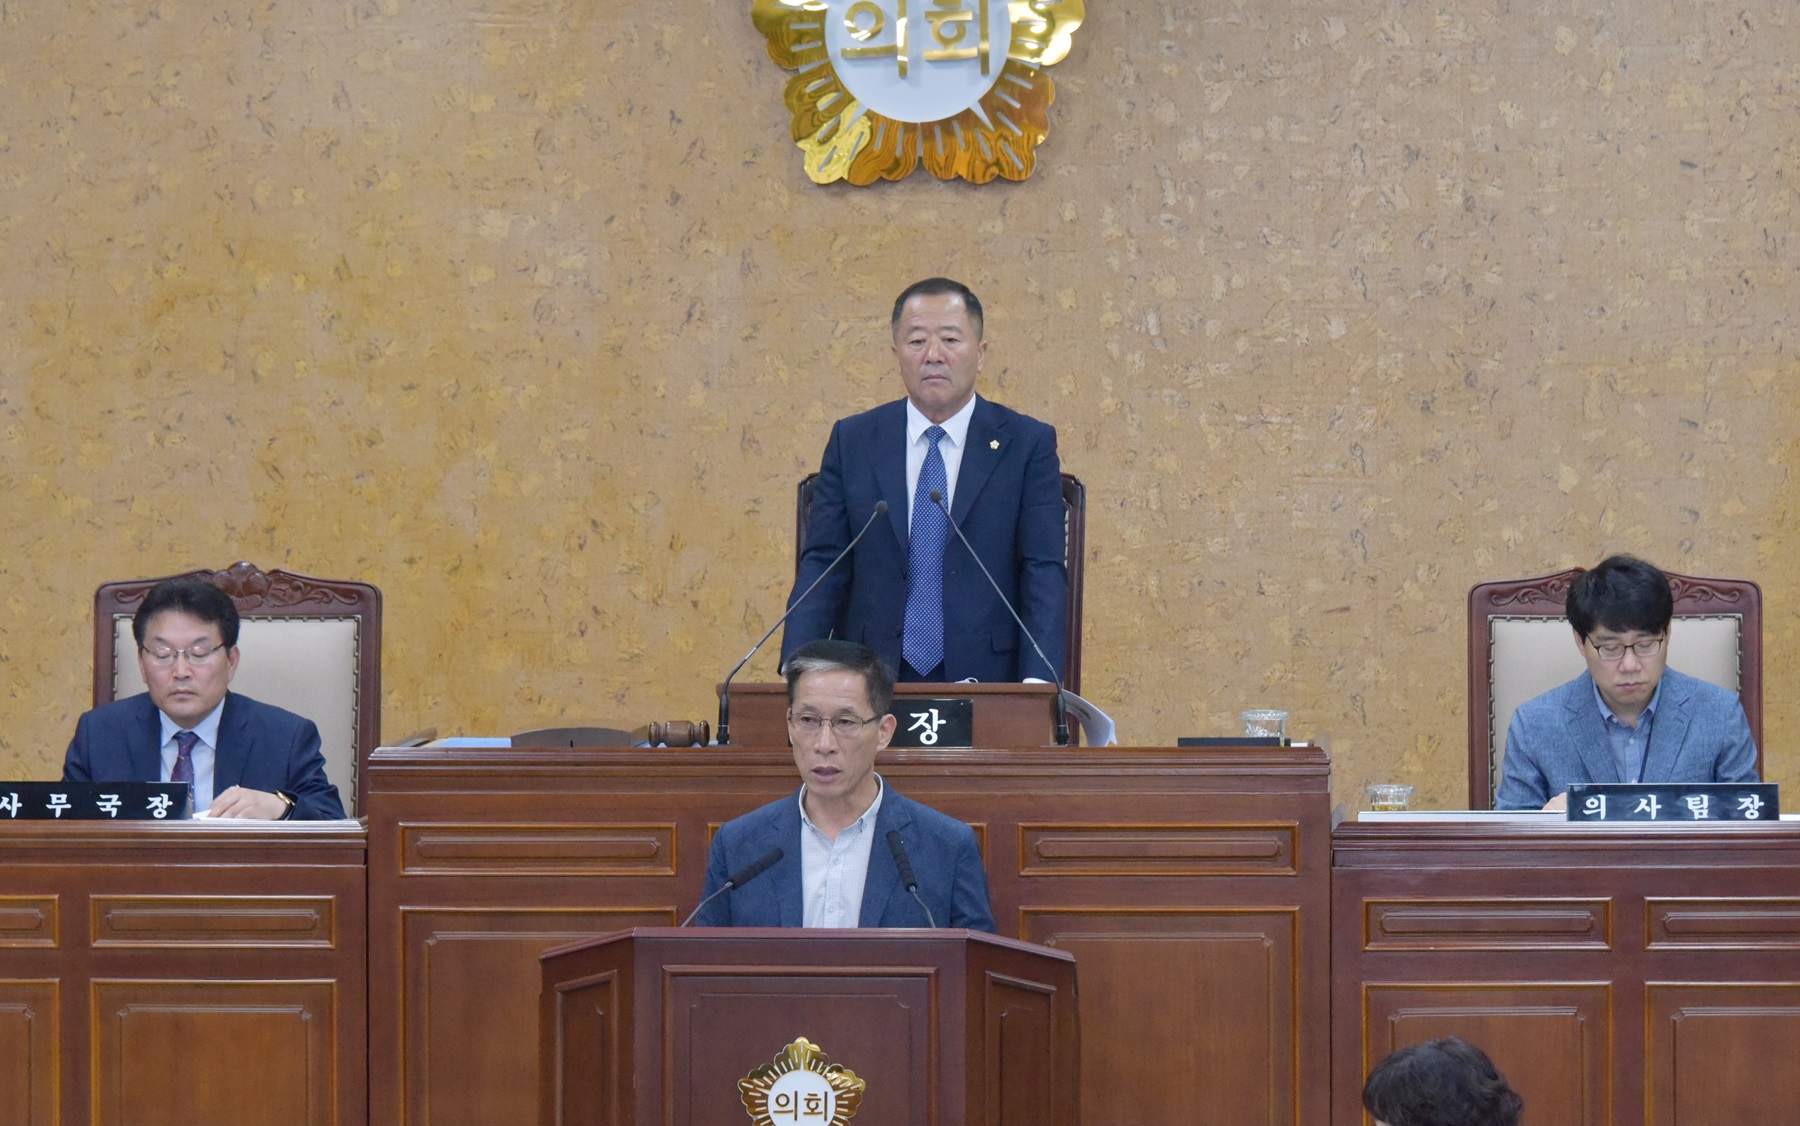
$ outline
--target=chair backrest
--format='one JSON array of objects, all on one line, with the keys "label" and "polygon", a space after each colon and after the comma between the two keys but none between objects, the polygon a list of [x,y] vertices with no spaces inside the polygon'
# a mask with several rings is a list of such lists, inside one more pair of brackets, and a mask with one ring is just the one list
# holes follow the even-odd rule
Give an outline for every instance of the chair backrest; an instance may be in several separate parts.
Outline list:
[{"label": "chair backrest", "polygon": [[[1085,486],[1073,474],[1061,473],[1060,478],[1061,493],[1065,509],[1065,563],[1068,582],[1068,624],[1064,665],[1064,686],[1071,692],[1080,693],[1081,651],[1085,546]],[[795,567],[797,575],[804,550],[814,491],[819,474],[813,473],[803,478],[797,487],[796,508]]]},{"label": "chair backrest", "polygon": [[[315,578],[279,570],[265,572],[245,561],[221,571],[199,570],[182,575],[212,582],[232,597],[240,613],[240,664],[231,689],[311,719],[319,728],[328,777],[336,784],[352,817],[362,813],[360,781],[369,756],[379,744],[381,595],[377,588],[365,583]],[[131,620],[150,589],[164,579],[141,579],[106,583],[96,590],[93,700],[96,706],[144,691]]]},{"label": "chair backrest", "polygon": [[[1508,728],[1514,710],[1523,703],[1578,676],[1586,668],[1564,613],[1569,585],[1582,570],[1578,568],[1529,579],[1492,581],[1474,586],[1469,595],[1468,654],[1469,714],[1469,802],[1472,809],[1492,808]],[[1669,640],[1669,667],[1739,693],[1760,755],[1762,744],[1761,591],[1755,582],[1668,574],[1676,606]]]}]

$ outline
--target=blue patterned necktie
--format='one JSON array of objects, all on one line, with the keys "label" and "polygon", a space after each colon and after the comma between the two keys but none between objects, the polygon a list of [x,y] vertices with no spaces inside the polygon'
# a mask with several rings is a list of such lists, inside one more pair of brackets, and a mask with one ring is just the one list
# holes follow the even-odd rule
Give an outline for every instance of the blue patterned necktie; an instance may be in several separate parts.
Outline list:
[{"label": "blue patterned necktie", "polygon": [[946,435],[944,428],[934,425],[924,433],[930,444],[919,475],[913,501],[910,535],[908,588],[903,635],[903,654],[907,663],[921,676],[937,668],[944,661],[944,632],[943,565],[949,535],[948,516],[930,496],[936,490],[948,505],[947,474],[939,444]]},{"label": "blue patterned necktie", "polygon": [[170,782],[186,782],[189,787],[188,803],[190,811],[194,800],[193,791],[195,780],[192,752],[198,741],[198,735],[192,731],[178,731],[174,737],[177,749],[177,758],[171,771]]}]

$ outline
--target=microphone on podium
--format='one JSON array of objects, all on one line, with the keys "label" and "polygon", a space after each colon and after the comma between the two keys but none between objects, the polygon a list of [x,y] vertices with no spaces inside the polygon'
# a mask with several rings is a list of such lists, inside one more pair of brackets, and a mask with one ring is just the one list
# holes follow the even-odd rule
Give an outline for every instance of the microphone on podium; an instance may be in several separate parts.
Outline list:
[{"label": "microphone on podium", "polygon": [[1046,657],[1037,640],[1025,624],[1011,601],[997,583],[950,513],[941,490],[934,489],[929,492],[929,498],[945,515],[950,528],[976,563],[986,579],[1038,656],[1051,673],[1057,690],[1054,706],[1057,746],[1067,746],[1071,742],[1065,702],[1062,697],[1062,683],[1056,666]]},{"label": "microphone on podium", "polygon": [[754,861],[731,874],[720,888],[710,895],[705,897],[679,926],[683,927],[688,926],[707,904],[734,888],[741,887],[780,861],[785,854],[781,848],[774,848]]},{"label": "microphone on podium", "polygon": [[920,894],[918,881],[903,843],[902,836],[898,830],[890,830],[885,837],[898,870],[902,885],[915,899],[925,912],[928,922],[933,929],[937,927],[934,916]]},{"label": "microphone on podium", "polygon": [[729,745],[729,686],[733,678],[768,640],[807,599],[817,587],[852,551],[880,517],[886,514],[889,506],[885,500],[877,500],[868,520],[858,533],[755,644],[742,660],[731,670],[720,690],[716,744],[721,746]]}]

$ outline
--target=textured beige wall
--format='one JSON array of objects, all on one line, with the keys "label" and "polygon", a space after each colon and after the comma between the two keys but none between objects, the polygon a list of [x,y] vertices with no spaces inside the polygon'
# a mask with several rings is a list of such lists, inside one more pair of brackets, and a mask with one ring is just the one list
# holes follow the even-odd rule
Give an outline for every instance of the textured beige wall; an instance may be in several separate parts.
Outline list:
[{"label": "textured beige wall", "polygon": [[1064,64],[1038,175],[1023,184],[812,186],[787,135],[783,72],[768,61],[745,4],[401,0],[0,3],[0,602],[0,776],[51,776],[88,693],[91,591],[101,581],[236,561],[375,581],[387,595],[385,730],[503,731],[567,716],[642,720],[710,715],[711,685],[779,611],[791,566],[791,482],[814,466],[832,417],[895,396],[884,308],[905,281],[939,271],[973,283],[990,306],[989,394],[1059,426],[1065,462],[1091,489],[1086,687],[1137,743],[1230,729],[1241,706],[1286,705],[1300,733],[1330,732],[1341,799],[1377,777],[1416,781],[1429,804],[1454,805],[1464,790],[1464,599],[1469,585],[1637,551],[1675,570],[1757,578],[1769,610],[1766,737],[1778,782],[1800,782],[1796,496],[1796,188],[1800,186],[1800,15],[1791,3],[1123,3],[1095,0]]}]

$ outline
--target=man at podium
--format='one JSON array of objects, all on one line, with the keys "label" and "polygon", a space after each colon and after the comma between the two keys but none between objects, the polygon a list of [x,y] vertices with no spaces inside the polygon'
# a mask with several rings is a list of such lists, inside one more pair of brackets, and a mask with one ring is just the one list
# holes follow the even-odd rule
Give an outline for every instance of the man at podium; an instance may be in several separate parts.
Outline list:
[{"label": "man at podium", "polygon": [[[1065,516],[1054,427],[977,396],[974,387],[987,350],[982,305],[969,288],[945,277],[917,281],[898,296],[891,317],[892,346],[907,396],[835,423],[821,462],[782,646],[783,665],[802,644],[832,636],[867,644],[907,682],[1053,680],[1061,670],[1047,667],[950,524],[951,517],[1050,661],[1064,659],[1068,613]],[[855,550],[833,568],[832,563],[854,542]]]},{"label": "man at podium", "polygon": [[973,831],[965,824],[902,796],[875,774],[876,758],[894,735],[893,674],[870,649],[852,642],[825,640],[802,646],[786,663],[789,735],[802,784],[794,796],[782,798],[725,824],[713,841],[698,925],[833,928],[942,926],[994,931],[985,873]]}]

